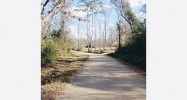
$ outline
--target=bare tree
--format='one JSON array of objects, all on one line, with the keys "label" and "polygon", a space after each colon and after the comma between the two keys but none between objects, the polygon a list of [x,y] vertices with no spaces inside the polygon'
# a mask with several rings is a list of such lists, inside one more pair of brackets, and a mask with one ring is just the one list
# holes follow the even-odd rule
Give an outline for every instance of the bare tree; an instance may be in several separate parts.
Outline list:
[{"label": "bare tree", "polygon": [[124,0],[111,0],[111,3],[115,5],[119,11],[120,13],[120,14],[130,26],[132,32],[132,23],[129,19],[124,13],[124,8],[123,3],[124,5]]},{"label": "bare tree", "polygon": [[98,20],[99,26],[99,51],[101,51],[101,25],[99,21]]},{"label": "bare tree", "polygon": [[79,39],[80,29],[79,24],[80,26],[80,18],[78,21],[78,52],[80,49],[80,44]]},{"label": "bare tree", "polygon": [[[84,9],[79,9],[87,13],[86,19],[87,25],[87,31],[86,36],[87,34],[87,40],[88,44],[87,45],[88,49],[88,53],[90,51],[89,49],[91,46],[91,51],[92,49],[92,37],[94,33],[94,25],[93,27],[94,21],[93,23],[94,19],[94,15],[96,16],[97,13],[101,13],[98,11],[99,6],[100,8],[102,4],[103,3],[97,0],[90,0],[84,1],[86,0],[81,0],[79,1],[83,3],[83,5],[79,5],[79,7],[84,7]],[[90,21],[90,19],[92,19],[91,23],[89,23]]]},{"label": "bare tree", "polygon": [[41,18],[42,32],[42,36],[46,36],[46,35],[50,34],[50,31],[51,33],[53,29],[59,30],[57,29],[61,28],[65,29],[65,23],[66,21],[67,23],[72,15],[70,14],[72,13],[67,10],[69,6],[72,3],[66,2],[64,1],[66,0],[47,0],[43,2],[45,3],[43,4],[42,5],[41,14]]},{"label": "bare tree", "polygon": [[[50,18],[55,12],[57,8],[62,7],[64,6],[62,5],[66,5],[63,3],[66,3],[61,0],[56,1],[58,2],[52,2],[53,6],[53,8],[49,11],[46,12],[48,13],[44,16],[42,16],[41,20],[41,24],[44,25],[44,22]],[[50,2],[50,0],[46,0],[46,1],[41,10],[41,15],[43,15],[45,10],[46,5]]]}]

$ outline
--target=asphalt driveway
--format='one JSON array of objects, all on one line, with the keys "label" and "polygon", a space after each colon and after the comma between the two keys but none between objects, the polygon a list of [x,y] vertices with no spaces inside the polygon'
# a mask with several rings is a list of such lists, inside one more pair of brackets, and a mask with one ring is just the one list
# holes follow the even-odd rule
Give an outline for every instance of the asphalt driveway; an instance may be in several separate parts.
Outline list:
[{"label": "asphalt driveway", "polygon": [[71,79],[71,83],[68,85],[68,89],[66,90],[66,94],[62,96],[58,96],[56,100],[146,100],[146,77],[138,74],[132,69],[129,68],[123,64],[122,64],[115,59],[110,57],[105,54],[94,54],[88,53],[90,56],[89,60],[84,64],[84,66],[80,72]]}]

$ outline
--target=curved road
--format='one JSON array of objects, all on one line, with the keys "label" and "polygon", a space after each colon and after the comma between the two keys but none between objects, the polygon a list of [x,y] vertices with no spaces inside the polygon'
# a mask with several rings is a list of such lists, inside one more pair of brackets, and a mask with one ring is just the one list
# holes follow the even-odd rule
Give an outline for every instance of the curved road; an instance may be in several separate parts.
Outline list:
[{"label": "curved road", "polygon": [[105,54],[93,54],[85,53],[83,54],[88,54],[91,56],[90,57],[80,72],[72,78],[65,95],[57,97],[57,100],[146,100],[146,77],[138,74],[132,69],[129,68],[117,61],[117,60],[110,57]]}]

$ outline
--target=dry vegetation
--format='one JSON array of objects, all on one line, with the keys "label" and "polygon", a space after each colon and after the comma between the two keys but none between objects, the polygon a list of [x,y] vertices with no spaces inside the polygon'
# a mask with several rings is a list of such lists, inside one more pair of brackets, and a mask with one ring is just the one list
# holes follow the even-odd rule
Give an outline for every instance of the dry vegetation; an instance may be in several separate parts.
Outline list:
[{"label": "dry vegetation", "polygon": [[[111,47],[113,48],[109,47],[106,47],[106,49],[104,51],[102,47],[101,49],[100,52],[98,47],[97,46],[96,50],[95,52],[95,47],[94,49],[93,47],[91,52],[96,53],[114,53],[116,49],[116,47]],[[88,52],[88,48],[83,48],[82,51],[84,52]],[[90,49],[91,51],[91,48]]]},{"label": "dry vegetation", "polygon": [[90,56],[86,55],[74,54],[74,56],[73,57],[69,57],[57,60],[49,67],[43,68],[41,70],[41,99],[44,100],[56,100],[56,97],[59,95],[63,95],[66,88],[66,83],[70,82],[71,77],[75,74],[76,74],[78,70],[82,67],[84,63],[88,58]]}]

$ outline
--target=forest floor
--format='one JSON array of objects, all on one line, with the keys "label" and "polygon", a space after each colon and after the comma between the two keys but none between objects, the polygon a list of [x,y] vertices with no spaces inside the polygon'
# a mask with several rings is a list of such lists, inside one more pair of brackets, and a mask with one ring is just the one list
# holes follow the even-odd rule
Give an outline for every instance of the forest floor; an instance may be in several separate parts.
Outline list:
[{"label": "forest floor", "polygon": [[48,66],[44,68],[41,68],[41,100],[56,100],[56,98],[58,95],[62,95],[64,94],[67,87],[67,85],[70,81],[71,77],[77,73],[82,67],[86,60],[87,61],[89,57],[89,55],[88,55],[73,53],[74,54],[70,56],[72,57],[64,57],[60,58],[53,63],[53,64]]}]

